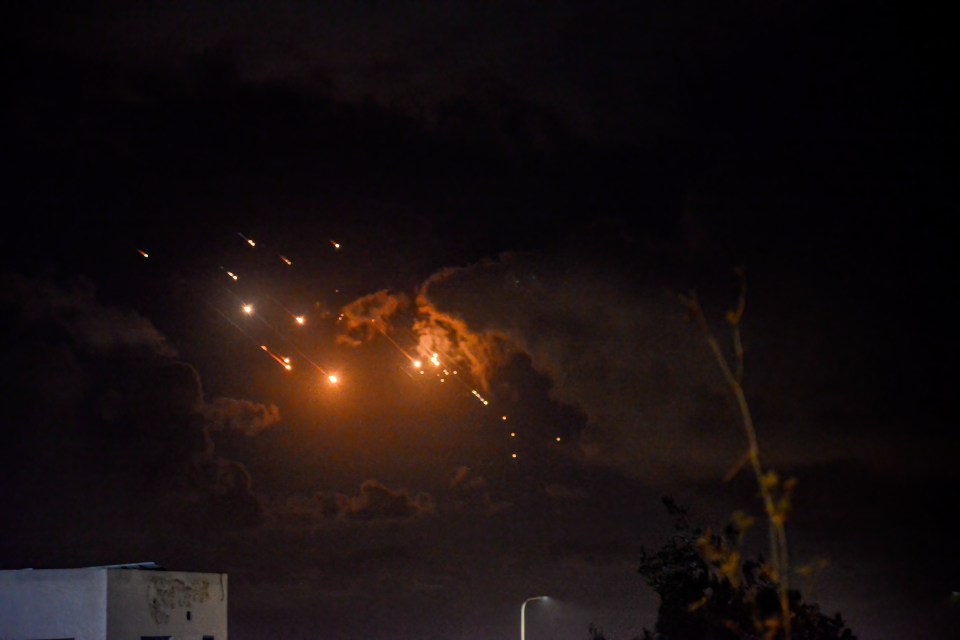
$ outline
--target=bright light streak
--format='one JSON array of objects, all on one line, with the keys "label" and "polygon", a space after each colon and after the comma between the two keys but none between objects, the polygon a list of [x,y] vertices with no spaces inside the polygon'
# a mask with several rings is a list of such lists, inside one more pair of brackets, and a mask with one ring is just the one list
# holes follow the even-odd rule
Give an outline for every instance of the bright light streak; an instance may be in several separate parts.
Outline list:
[{"label": "bright light streak", "polygon": [[281,366],[288,371],[292,371],[292,366],[288,357],[281,357],[274,353],[265,345],[260,345],[260,347],[267,355]]},{"label": "bright light streak", "polygon": [[328,376],[328,381],[332,384],[337,384],[338,382],[338,377],[335,375],[332,375],[332,374]]},{"label": "bright light streak", "polygon": [[290,260],[286,257],[280,254],[280,258],[286,265],[290,266],[294,263]]},{"label": "bright light streak", "polygon": [[331,239],[330,242],[332,246],[333,246],[335,250],[339,250],[341,247],[341,245],[337,242]]},{"label": "bright light streak", "polygon": [[298,324],[303,325],[305,324],[305,317],[301,315],[297,316],[295,316],[295,320]]},{"label": "bright light streak", "polygon": [[148,253],[145,252],[145,251],[138,249],[137,251],[142,257],[147,258],[149,257]]},{"label": "bright light streak", "polygon": [[422,365],[422,362],[419,360],[414,360],[412,364],[414,368],[420,369]]},{"label": "bright light streak", "polygon": [[235,281],[239,280],[238,279],[238,276],[233,273],[229,271],[226,271],[227,275]]},{"label": "bright light streak", "polygon": [[244,306],[243,304],[242,310],[248,315],[253,313],[254,309],[253,305],[249,304],[245,304]]},{"label": "bright light streak", "polygon": [[252,239],[248,238],[241,233],[237,232],[239,233],[237,235],[241,237],[248,244],[252,247],[256,247],[256,243]]},{"label": "bright light streak", "polygon": [[438,354],[437,355],[436,353],[431,356],[430,361],[435,367],[439,367],[440,365]]}]

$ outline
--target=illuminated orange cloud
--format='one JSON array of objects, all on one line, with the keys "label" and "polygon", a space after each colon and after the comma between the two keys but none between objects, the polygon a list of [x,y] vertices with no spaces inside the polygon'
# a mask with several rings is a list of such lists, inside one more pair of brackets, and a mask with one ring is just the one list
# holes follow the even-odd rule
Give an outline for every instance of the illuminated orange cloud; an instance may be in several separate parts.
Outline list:
[{"label": "illuminated orange cloud", "polygon": [[488,393],[490,379],[497,366],[505,361],[505,357],[513,348],[510,342],[503,334],[493,331],[474,331],[463,318],[438,309],[429,297],[429,284],[445,276],[446,272],[441,272],[426,282],[416,298],[417,318],[413,326],[414,333],[418,336],[417,352],[426,360],[431,360],[437,353],[443,363],[466,367],[478,386]]},{"label": "illuminated orange cloud", "polygon": [[337,337],[337,342],[348,346],[357,347],[370,340],[380,333],[390,331],[390,319],[395,315],[409,306],[409,300],[404,294],[394,293],[384,289],[360,298],[343,307],[340,316],[341,333]]}]

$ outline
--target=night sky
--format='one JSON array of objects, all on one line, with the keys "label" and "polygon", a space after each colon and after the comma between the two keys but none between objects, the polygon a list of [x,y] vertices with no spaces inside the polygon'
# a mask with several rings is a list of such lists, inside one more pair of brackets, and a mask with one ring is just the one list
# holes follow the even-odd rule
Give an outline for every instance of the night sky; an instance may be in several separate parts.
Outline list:
[{"label": "night sky", "polygon": [[[672,533],[664,495],[688,507],[695,523],[720,527],[735,511],[762,512],[752,476],[722,480],[746,448],[737,408],[705,340],[678,296],[695,290],[720,341],[731,346],[723,315],[738,302],[738,266],[746,273],[745,384],[765,464],[798,481],[788,534],[794,566],[829,560],[815,583],[793,582],[828,614],[839,612],[860,639],[944,638],[960,604],[960,558],[951,521],[960,498],[957,425],[956,242],[960,136],[954,37],[947,19],[908,3],[772,2],[130,2],[31,4],[4,19],[4,228],[0,258],[3,394],[0,500],[0,568],[49,568],[154,561],[170,569],[229,573],[231,638],[484,640],[518,635],[520,604],[531,595],[552,596],[526,607],[529,639],[586,640],[591,623],[616,640],[627,640],[655,624],[658,599],[637,574],[641,547],[656,550]],[[767,541],[759,528],[747,544],[761,550]]]}]

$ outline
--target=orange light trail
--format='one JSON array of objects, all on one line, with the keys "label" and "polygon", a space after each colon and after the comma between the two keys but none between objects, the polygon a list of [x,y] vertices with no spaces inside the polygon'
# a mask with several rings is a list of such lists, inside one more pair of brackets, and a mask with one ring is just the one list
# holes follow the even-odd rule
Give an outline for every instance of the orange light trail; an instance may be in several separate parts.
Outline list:
[{"label": "orange light trail", "polygon": [[370,319],[370,322],[374,328],[390,342],[402,355],[408,359],[415,368],[419,368],[421,366],[419,361],[412,356],[402,347],[381,327],[376,319]]},{"label": "orange light trail", "polygon": [[282,367],[288,371],[292,370],[292,365],[289,358],[280,356],[271,351],[266,345],[259,345],[262,350]]},{"label": "orange light trail", "polygon": [[[332,374],[318,364],[308,356],[288,337],[282,333],[278,332],[269,322],[259,314],[255,313],[255,308],[252,304],[244,303],[241,308],[248,315],[254,315],[274,334],[286,341],[296,352],[301,357],[323,375],[329,379]],[[260,344],[261,349],[267,352],[271,357],[280,358],[277,362],[287,370],[293,369],[288,359],[286,363],[282,357],[276,356],[266,349],[264,345]],[[220,315],[226,319],[252,341],[256,344],[258,343],[238,325],[218,310],[217,311]],[[239,301],[241,299],[231,291],[227,290],[231,295]],[[270,296],[279,306],[283,307],[276,299]],[[331,380],[333,384],[338,383]],[[338,376],[334,376],[338,381]]]},{"label": "orange light trail", "polygon": [[278,300],[274,296],[267,296],[288,315],[289,315],[294,322],[298,325],[302,326],[306,324],[306,316],[302,314],[297,314],[292,311],[284,305]]}]

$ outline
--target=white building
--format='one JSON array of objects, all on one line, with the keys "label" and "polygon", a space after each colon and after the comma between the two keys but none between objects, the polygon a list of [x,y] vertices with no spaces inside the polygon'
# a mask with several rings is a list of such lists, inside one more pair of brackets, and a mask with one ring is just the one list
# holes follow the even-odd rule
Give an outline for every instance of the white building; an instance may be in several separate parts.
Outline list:
[{"label": "white building", "polygon": [[0,640],[227,640],[227,574],[168,571],[153,563],[134,564],[68,569],[25,569],[0,571]]}]

